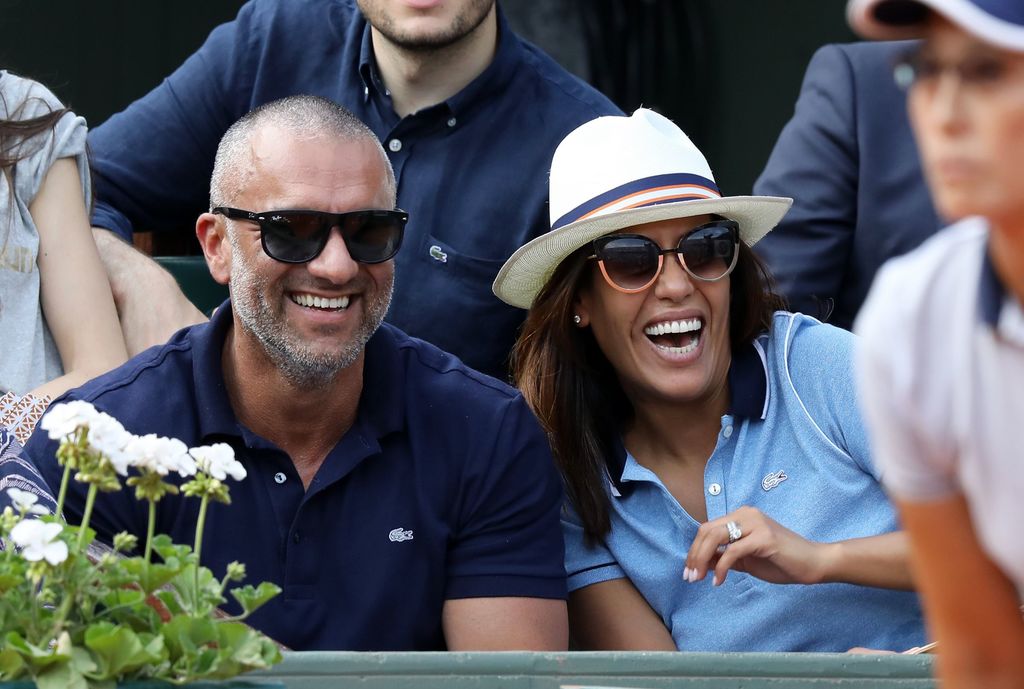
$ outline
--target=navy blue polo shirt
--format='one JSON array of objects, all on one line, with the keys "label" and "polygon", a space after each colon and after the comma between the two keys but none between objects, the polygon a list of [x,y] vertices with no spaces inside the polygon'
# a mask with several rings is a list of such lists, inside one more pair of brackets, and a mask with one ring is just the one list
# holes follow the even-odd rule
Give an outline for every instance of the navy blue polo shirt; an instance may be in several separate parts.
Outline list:
[{"label": "navy blue polo shirt", "polygon": [[89,139],[97,199],[92,223],[130,237],[132,228],[177,230],[194,227],[195,217],[208,206],[208,185],[218,142],[231,123],[256,106],[291,94],[317,94],[343,104],[370,127],[383,143],[398,177],[398,205],[411,214],[403,246],[397,257],[397,280],[388,322],[461,357],[468,365],[503,379],[515,332],[526,313],[497,300],[490,287],[501,265],[518,247],[548,230],[548,173],[554,149],[567,133],[597,116],[621,113],[608,99],[566,71],[538,49],[516,37],[499,11],[499,42],[492,64],[464,89],[446,101],[401,119],[377,73],[369,27],[352,0],[255,0],[244,5],[236,19],[215,29],[202,47],[157,88],[91,132]]},{"label": "navy blue polo shirt", "polygon": [[[249,619],[254,626],[293,649],[400,650],[444,650],[440,613],[445,599],[503,596],[561,599],[567,595],[559,519],[561,486],[545,436],[517,391],[465,367],[456,358],[384,324],[367,344],[363,388],[356,419],[305,490],[289,457],[279,448],[242,426],[232,411],[223,380],[221,361],[224,339],[231,326],[231,306],[224,305],[209,323],[181,330],[164,346],[152,348],[64,397],[85,400],[119,419],[134,434],[152,433],[178,438],[190,446],[227,441],[249,473],[245,481],[229,481],[232,505],[210,505],[202,552],[202,562],[220,576],[233,559],[246,564],[249,584],[267,580],[279,584],[284,592]],[[123,529],[144,538],[147,507],[129,490],[99,496],[91,523],[104,541]],[[159,502],[157,529],[180,543],[192,543],[199,501],[170,495]],[[55,444],[38,431],[25,448],[52,488],[59,486],[61,471],[54,458]],[[73,481],[65,511],[69,521],[78,522],[84,505],[84,486]]]}]

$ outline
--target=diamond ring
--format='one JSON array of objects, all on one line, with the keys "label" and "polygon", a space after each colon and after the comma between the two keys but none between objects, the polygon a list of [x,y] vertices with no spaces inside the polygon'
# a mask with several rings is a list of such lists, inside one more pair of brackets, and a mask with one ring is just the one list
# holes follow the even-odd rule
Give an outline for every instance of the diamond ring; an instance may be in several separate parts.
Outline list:
[{"label": "diamond ring", "polygon": [[742,537],[742,531],[738,524],[734,521],[730,521],[725,525],[728,532],[729,544],[733,543]]}]

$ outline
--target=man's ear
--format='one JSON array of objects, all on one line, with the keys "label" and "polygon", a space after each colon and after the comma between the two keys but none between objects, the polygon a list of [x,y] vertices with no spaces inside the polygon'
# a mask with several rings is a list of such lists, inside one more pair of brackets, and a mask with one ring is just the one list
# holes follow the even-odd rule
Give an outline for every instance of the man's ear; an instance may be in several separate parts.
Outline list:
[{"label": "man's ear", "polygon": [[232,256],[230,243],[227,236],[227,220],[222,216],[207,212],[200,215],[196,223],[196,235],[201,246],[210,272],[215,281],[225,285],[229,283]]}]

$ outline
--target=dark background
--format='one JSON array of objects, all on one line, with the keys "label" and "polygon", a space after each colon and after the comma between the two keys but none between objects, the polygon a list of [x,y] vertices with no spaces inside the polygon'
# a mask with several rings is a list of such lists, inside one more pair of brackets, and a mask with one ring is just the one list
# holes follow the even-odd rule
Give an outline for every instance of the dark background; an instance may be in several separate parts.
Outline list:
[{"label": "dark background", "polygon": [[[515,30],[610,96],[627,112],[642,104],[675,119],[705,153],[725,194],[748,194],[781,128],[791,114],[805,66],[814,50],[825,43],[854,39],[844,21],[845,0],[499,0]],[[199,46],[214,26],[233,17],[243,2],[237,0],[0,0],[5,38],[0,48],[0,66],[43,82],[94,126],[152,88]]]}]

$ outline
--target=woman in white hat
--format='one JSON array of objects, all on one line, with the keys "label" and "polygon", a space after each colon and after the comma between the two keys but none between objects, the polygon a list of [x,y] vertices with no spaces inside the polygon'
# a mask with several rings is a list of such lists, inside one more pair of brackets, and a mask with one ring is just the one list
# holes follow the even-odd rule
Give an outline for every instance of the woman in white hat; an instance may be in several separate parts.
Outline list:
[{"label": "woman in white hat", "polygon": [[856,0],[847,7],[853,28],[872,38],[924,37],[924,41],[896,67],[896,77],[907,87],[910,118],[936,208],[956,223],[881,271],[856,328],[863,335],[858,374],[874,448],[911,539],[915,570],[932,630],[939,641],[939,669],[947,687],[1024,687],[1024,625],[1019,608],[1024,587],[1024,468],[1020,437],[1024,411],[1024,73],[1024,3],[1019,0]]},{"label": "woman in white hat", "polygon": [[603,117],[577,128],[555,150],[550,181],[552,231],[519,249],[500,271],[493,288],[500,299],[530,310],[513,356],[517,383],[549,433],[570,496],[563,522],[570,593],[570,620],[576,645],[584,648],[673,649],[720,651],[843,651],[855,646],[902,650],[922,642],[923,623],[915,594],[909,588],[905,540],[877,480],[853,397],[850,334],[804,316],[778,311],[782,302],[767,289],[768,276],[749,248],[787,212],[790,198],[721,197],[704,156],[672,122],[643,108],[629,117]]}]

